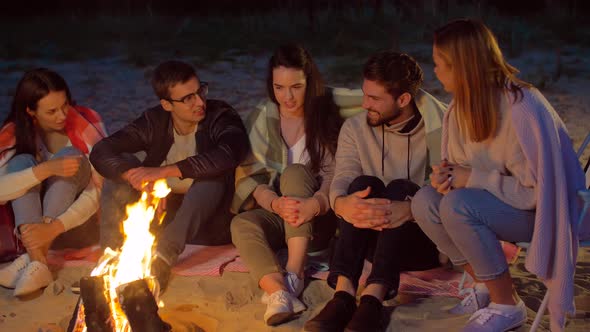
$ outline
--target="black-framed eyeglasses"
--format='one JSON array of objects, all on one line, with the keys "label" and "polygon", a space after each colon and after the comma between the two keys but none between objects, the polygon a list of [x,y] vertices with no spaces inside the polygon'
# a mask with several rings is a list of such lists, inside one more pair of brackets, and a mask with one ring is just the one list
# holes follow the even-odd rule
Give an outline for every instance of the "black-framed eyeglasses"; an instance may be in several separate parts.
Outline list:
[{"label": "black-framed eyeglasses", "polygon": [[176,102],[183,103],[188,106],[192,106],[196,103],[197,99],[197,95],[205,103],[208,92],[208,83],[206,82],[200,82],[200,86],[199,89],[195,92],[186,95],[179,99],[170,99],[172,98],[166,99],[171,102]]}]

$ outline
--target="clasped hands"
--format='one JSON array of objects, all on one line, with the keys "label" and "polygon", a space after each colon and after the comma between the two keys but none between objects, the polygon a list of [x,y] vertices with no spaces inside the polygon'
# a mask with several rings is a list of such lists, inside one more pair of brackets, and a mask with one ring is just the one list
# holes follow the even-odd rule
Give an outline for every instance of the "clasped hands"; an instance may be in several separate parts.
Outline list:
[{"label": "clasped hands", "polygon": [[312,197],[308,198],[303,198],[288,196],[284,196],[273,199],[270,206],[274,213],[278,214],[281,218],[294,227],[298,227],[303,224],[309,221],[320,213],[320,205],[318,200]]},{"label": "clasped hands", "polygon": [[379,231],[389,228],[395,228],[400,226],[407,221],[412,220],[411,207],[410,201],[394,201],[384,198],[366,198],[370,194],[371,188],[367,186],[366,190],[358,191],[346,196],[341,196],[336,199],[335,206],[335,212],[346,221],[358,228],[362,228],[371,229]]},{"label": "clasped hands", "polygon": [[471,172],[471,168],[469,168],[450,163],[446,160],[444,160],[438,165],[433,165],[430,177],[431,186],[441,194],[445,195],[454,189],[463,188],[467,185]]}]

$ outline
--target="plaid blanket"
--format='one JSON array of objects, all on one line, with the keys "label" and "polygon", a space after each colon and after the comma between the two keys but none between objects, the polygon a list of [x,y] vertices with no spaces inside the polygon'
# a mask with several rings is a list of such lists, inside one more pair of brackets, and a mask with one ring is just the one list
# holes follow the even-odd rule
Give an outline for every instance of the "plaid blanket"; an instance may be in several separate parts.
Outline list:
[{"label": "plaid blanket", "polygon": [[[73,106],[68,112],[66,120],[65,130],[73,146],[88,155],[93,145],[106,136],[106,131],[103,123],[98,113],[88,108],[80,106]],[[14,147],[16,143],[15,132],[16,128],[15,123],[11,122],[0,128],[0,167],[2,167],[14,156],[15,152]]]},{"label": "plaid blanket", "polygon": [[278,108],[272,101],[266,100],[258,105],[248,116],[245,124],[251,145],[251,152],[244,162],[237,167],[235,176],[236,182],[234,195],[231,210],[233,213],[237,213],[254,208],[256,203],[252,195],[256,187],[261,184],[265,184],[272,185],[277,178],[284,170],[287,166],[287,162],[288,150],[281,137],[280,130],[280,121]]},{"label": "plaid blanket", "polygon": [[[82,106],[73,106],[68,112],[66,118],[65,131],[73,146],[88,156],[91,150],[93,145],[106,136],[106,130],[99,114],[93,110]],[[16,140],[15,135],[16,126],[13,122],[9,122],[0,129],[0,168],[4,166],[14,156]],[[92,175],[92,179],[99,191],[102,186],[102,178],[98,173],[93,170]]]}]

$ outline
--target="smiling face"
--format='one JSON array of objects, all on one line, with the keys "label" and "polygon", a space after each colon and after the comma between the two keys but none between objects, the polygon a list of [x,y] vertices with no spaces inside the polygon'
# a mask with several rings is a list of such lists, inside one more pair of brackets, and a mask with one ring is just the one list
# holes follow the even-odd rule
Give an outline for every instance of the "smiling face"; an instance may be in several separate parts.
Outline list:
[{"label": "smiling face", "polygon": [[170,100],[161,100],[162,107],[167,111],[171,112],[172,117],[174,124],[195,125],[205,118],[206,105],[204,100],[197,95],[196,98],[185,98],[192,100],[187,103],[179,101],[192,94],[194,95],[200,89],[200,83],[196,77],[194,77],[185,82],[176,84],[169,89]]},{"label": "smiling face", "polygon": [[449,64],[444,55],[434,44],[433,49],[433,60],[435,65],[434,70],[435,74],[437,78],[441,83],[446,91],[450,93],[454,93],[455,89],[454,79],[454,75],[451,64]]},{"label": "smiling face", "polygon": [[365,79],[362,88],[364,94],[363,99],[362,107],[367,110],[367,124],[373,127],[388,123],[392,124],[401,116],[402,112],[396,101],[383,85],[376,81]]},{"label": "smiling face", "polygon": [[65,91],[50,91],[46,96],[40,99],[37,103],[37,110],[32,110],[27,107],[26,112],[33,118],[40,129],[46,132],[63,131],[65,127],[66,119],[67,114],[70,108],[66,93]]},{"label": "smiling face", "polygon": [[303,70],[280,66],[272,70],[273,89],[274,95],[279,105],[279,110],[283,113],[294,115],[302,115],[304,107],[306,86],[306,78]]}]

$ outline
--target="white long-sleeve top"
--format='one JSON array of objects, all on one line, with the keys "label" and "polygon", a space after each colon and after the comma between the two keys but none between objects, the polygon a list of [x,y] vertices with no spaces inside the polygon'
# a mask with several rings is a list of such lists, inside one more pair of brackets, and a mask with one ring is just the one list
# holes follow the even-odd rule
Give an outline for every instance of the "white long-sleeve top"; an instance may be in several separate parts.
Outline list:
[{"label": "white long-sleeve top", "polygon": [[449,162],[471,168],[471,174],[466,187],[486,190],[507,204],[518,209],[528,210],[536,208],[536,180],[526,159],[515,132],[511,115],[512,108],[508,106],[506,100],[502,98],[500,110],[500,123],[495,136],[483,142],[466,141],[460,131],[455,111],[451,109],[448,118],[448,156]]},{"label": "white long-sleeve top", "polygon": [[[63,224],[66,231],[82,224],[98,211],[100,192],[92,179],[91,179],[86,187],[68,209],[63,213],[55,218],[60,220]],[[10,201],[20,197],[33,187],[42,183],[35,175],[31,167],[17,172],[7,173],[7,164],[0,168],[0,204],[4,204]],[[92,176],[95,177],[99,176],[92,166]]]}]

